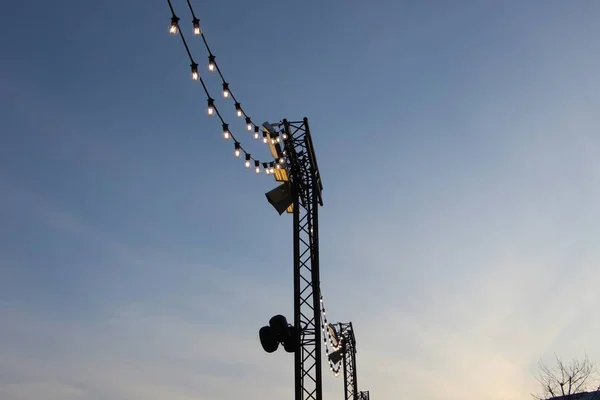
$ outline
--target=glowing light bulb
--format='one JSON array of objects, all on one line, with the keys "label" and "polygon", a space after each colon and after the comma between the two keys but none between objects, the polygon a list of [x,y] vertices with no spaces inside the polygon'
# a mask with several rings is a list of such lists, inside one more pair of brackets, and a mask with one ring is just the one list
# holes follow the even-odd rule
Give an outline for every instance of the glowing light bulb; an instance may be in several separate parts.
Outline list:
[{"label": "glowing light bulb", "polygon": [[265,131],[263,131],[263,143],[266,143],[264,144],[268,143],[268,140],[267,135]]},{"label": "glowing light bulb", "polygon": [[276,142],[279,143],[280,143],[280,138],[278,135],[276,138]]},{"label": "glowing light bulb", "polygon": [[215,114],[214,101],[212,98],[209,98],[208,101],[207,113],[209,116],[213,116]]},{"label": "glowing light bulb", "polygon": [[236,157],[240,157],[241,153],[241,147],[239,142],[235,142],[235,147],[234,154]]},{"label": "glowing light bulb", "polygon": [[[279,164],[283,164],[285,160],[284,159],[282,156],[280,159],[279,157],[279,161],[278,159]],[[322,298],[321,301],[320,299],[321,303],[323,302]]]},{"label": "glowing light bulb", "polygon": [[172,35],[177,35],[179,29],[178,25],[179,19],[177,16],[173,15],[171,19],[171,24],[169,29],[169,33]]},{"label": "glowing light bulb", "polygon": [[288,137],[287,133],[283,133],[283,135],[282,135],[284,140],[286,140]]},{"label": "glowing light bulb", "polygon": [[250,118],[248,117],[245,118],[246,126],[248,131],[251,131],[253,127],[253,125]]},{"label": "glowing light bulb", "polygon": [[200,22],[198,18],[194,18],[192,22],[193,22],[193,31],[194,35],[201,35],[202,33],[201,27],[200,26]]},{"label": "glowing light bulb", "polygon": [[213,54],[209,55],[209,60],[208,67],[209,71],[213,72],[216,70],[215,57],[216,56],[212,55]]},{"label": "glowing light bulb", "polygon": [[199,78],[198,68],[198,64],[194,62],[191,65],[191,74],[192,80],[193,80],[197,81]]},{"label": "glowing light bulb", "polygon": [[268,175],[270,172],[270,171],[268,167],[267,163],[263,163],[263,169],[264,169],[266,174]]},{"label": "glowing light bulb", "polygon": [[228,83],[224,82],[226,83],[223,83],[223,97],[225,98],[229,98],[230,94]]},{"label": "glowing light bulb", "polygon": [[251,156],[248,152],[245,157],[245,167],[248,168],[250,167]]},{"label": "glowing light bulb", "polygon": [[259,128],[260,127],[256,126],[254,128],[254,139],[259,139]]},{"label": "glowing light bulb", "polygon": [[228,128],[228,124],[223,123],[223,136],[225,140],[228,140],[231,136],[231,134]]},{"label": "glowing light bulb", "polygon": [[271,174],[273,174],[275,169],[274,166],[274,162],[271,162],[269,165],[269,170]]},{"label": "glowing light bulb", "polygon": [[258,160],[255,160],[255,171],[258,175],[260,172],[260,164]]},{"label": "glowing light bulb", "polygon": [[243,112],[240,103],[235,103],[236,113],[238,117],[242,117],[243,116]]}]

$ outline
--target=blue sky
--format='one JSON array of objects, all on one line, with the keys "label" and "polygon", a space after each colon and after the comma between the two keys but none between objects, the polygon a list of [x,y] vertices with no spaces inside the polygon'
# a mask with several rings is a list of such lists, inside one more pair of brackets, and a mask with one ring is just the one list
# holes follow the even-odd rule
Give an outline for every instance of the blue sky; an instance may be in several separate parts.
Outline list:
[{"label": "blue sky", "polygon": [[[227,0],[193,3],[222,70],[243,107],[258,122],[309,117],[323,177],[325,206],[321,211],[322,288],[330,320],[353,321],[358,341],[359,387],[380,400],[407,397],[429,400],[526,399],[537,388],[532,376],[538,359],[550,360],[555,352],[568,360],[585,354],[600,363],[598,300],[600,221],[600,80],[600,3],[593,1],[418,1],[252,2]],[[222,137],[219,122],[206,116],[204,93],[189,77],[189,62],[179,39],[166,34],[171,15],[165,2],[36,2],[5,4],[6,21],[0,26],[0,291],[0,397],[4,400],[127,399],[212,400],[293,396],[292,358],[283,352],[267,355],[260,347],[256,332],[274,313],[292,314],[291,217],[279,217],[263,197],[276,183],[245,170]],[[231,126],[254,155],[267,155],[265,148],[245,134],[231,104],[218,97],[219,79],[206,71],[203,43],[188,36],[202,73]],[[342,379],[324,375],[326,398],[342,398]],[[187,33],[190,29],[184,1],[173,0]]]}]

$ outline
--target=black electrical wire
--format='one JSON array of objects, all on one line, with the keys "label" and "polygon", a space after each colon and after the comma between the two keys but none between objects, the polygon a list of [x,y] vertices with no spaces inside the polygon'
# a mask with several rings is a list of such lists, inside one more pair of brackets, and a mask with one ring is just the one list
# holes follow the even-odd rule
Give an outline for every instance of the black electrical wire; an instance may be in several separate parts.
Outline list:
[{"label": "black electrical wire", "polygon": [[[206,48],[207,52],[209,55],[209,60],[212,60],[216,70],[220,77],[223,84],[230,85],[225,79],[223,74],[219,67],[217,62],[215,60],[216,58],[212,52],[202,29],[200,35]],[[194,20],[200,20],[196,16],[192,5],[190,0],[186,0],[188,6]],[[240,107],[243,116],[249,119],[253,127],[257,126],[241,107]],[[229,88],[230,96],[237,106],[241,104],[234,95]]]},{"label": "black electrical wire", "polygon": [[[193,57],[185,37],[178,24],[179,19],[175,13],[171,0],[167,0],[170,9],[172,14],[172,23],[177,25],[178,32],[190,61],[193,73],[194,71],[194,66],[197,67],[195,71],[200,82],[207,97],[207,100],[213,100],[211,105],[224,128],[229,126],[225,121],[221,113],[214,103],[214,99],[212,98],[204,81],[197,69],[198,65],[195,61]],[[265,163],[251,156],[251,154],[243,148],[241,144],[235,137],[228,128],[229,134],[234,143],[235,148],[245,155],[249,156],[250,160],[263,164]],[[188,4],[192,13],[193,18],[197,20],[190,3],[188,0]],[[226,83],[223,78],[223,76],[215,63],[216,68],[224,83]],[[230,90],[229,91],[230,95],[235,102],[239,104],[232,94]],[[207,49],[209,49],[203,34],[202,35]],[[270,161],[266,164],[271,166],[275,163]],[[252,126],[256,129],[257,125],[252,122]],[[243,114],[246,118],[250,118],[245,114],[242,109]]]}]

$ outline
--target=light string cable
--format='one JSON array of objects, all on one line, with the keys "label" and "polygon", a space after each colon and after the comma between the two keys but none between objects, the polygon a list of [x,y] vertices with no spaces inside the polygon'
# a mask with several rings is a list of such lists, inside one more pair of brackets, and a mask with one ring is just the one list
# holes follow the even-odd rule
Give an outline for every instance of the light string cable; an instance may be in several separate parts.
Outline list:
[{"label": "light string cable", "polygon": [[[254,130],[254,138],[259,140],[259,132],[260,128],[250,117],[241,106],[241,104],[234,95],[230,88],[229,84],[225,79],[223,74],[219,66],[216,61],[216,57],[211,50],[205,35],[200,25],[200,21],[195,12],[190,0],[186,0],[189,9],[193,19],[194,33],[196,35],[200,35],[202,39],[208,54],[208,70],[212,72],[217,72],[221,80],[223,91],[223,98],[231,98],[234,102],[237,117],[244,118],[247,130],[250,131]],[[265,139],[264,143],[268,143]]]},{"label": "light string cable", "polygon": [[[334,364],[329,357],[330,352],[334,352],[342,349],[343,343],[343,337],[338,337],[338,343],[334,343],[331,333],[329,329],[329,323],[327,318],[327,314],[325,309],[323,297],[321,292],[319,292],[320,296],[321,322],[321,327],[323,336],[323,343],[325,348],[326,356],[328,360],[329,367],[332,372],[336,377],[339,375],[342,363],[340,362]],[[330,351],[329,346],[332,346]]]},{"label": "light string cable", "polygon": [[[226,140],[232,139],[234,144],[234,155],[239,158],[243,153],[245,160],[245,167],[250,168],[253,161],[256,174],[261,173],[261,165],[265,172],[269,174],[274,172],[275,167],[279,168],[281,166],[274,161],[264,162],[252,156],[250,152],[243,148],[241,144],[230,131],[229,127],[218,108],[216,107],[214,99],[212,98],[204,81],[198,70],[198,63],[195,62],[187,42],[183,33],[179,27],[179,19],[174,10],[171,0],[167,0],[172,15],[169,33],[173,35],[179,35],[184,46],[190,61],[191,73],[192,80],[200,82],[207,98],[207,114],[210,116],[216,115],[219,119],[222,125],[223,131],[223,138]],[[199,22],[193,14],[194,32],[197,32],[199,28]],[[259,130],[259,126],[252,123],[255,133],[255,138]],[[266,139],[266,134],[264,131],[263,134]]]}]

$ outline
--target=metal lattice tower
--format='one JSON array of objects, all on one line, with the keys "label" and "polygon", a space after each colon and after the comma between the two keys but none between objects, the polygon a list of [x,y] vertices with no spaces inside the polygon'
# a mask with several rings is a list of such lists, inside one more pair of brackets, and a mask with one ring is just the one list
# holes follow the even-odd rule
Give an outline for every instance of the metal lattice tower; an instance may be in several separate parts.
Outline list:
[{"label": "metal lattice tower", "polygon": [[356,342],[351,321],[348,323],[339,323],[339,334],[343,341],[343,363],[344,385],[345,400],[359,400],[359,395],[357,381],[356,356]]},{"label": "metal lattice tower", "polygon": [[319,248],[318,208],[323,205],[321,194],[322,184],[315,156],[307,118],[299,122],[290,122],[283,119],[285,154],[290,174],[290,180],[295,200],[293,204],[294,264],[294,324],[299,343],[295,355],[295,400],[322,400],[322,373],[321,350],[320,307]]},{"label": "metal lattice tower", "polygon": [[370,395],[369,391],[360,391],[358,397],[359,400],[370,400]]}]

